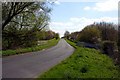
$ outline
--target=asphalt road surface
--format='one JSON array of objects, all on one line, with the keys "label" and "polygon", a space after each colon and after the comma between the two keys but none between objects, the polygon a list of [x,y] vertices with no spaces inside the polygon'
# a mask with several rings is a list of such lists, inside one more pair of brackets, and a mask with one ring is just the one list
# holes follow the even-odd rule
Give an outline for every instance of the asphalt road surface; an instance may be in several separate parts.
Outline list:
[{"label": "asphalt road surface", "polygon": [[56,46],[53,47],[45,50],[34,52],[24,53],[26,54],[15,55],[3,58],[2,61],[2,77],[5,78],[35,78],[42,74],[54,66],[59,63],[63,60],[68,57],[73,53],[74,49],[74,48],[67,43],[64,39],[61,39]]}]

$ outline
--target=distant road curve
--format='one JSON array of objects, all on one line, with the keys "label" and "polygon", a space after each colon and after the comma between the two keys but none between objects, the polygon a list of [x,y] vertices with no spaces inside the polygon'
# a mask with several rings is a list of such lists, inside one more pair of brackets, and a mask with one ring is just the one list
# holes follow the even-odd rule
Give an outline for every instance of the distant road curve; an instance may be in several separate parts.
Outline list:
[{"label": "distant road curve", "polygon": [[3,69],[2,74],[3,72],[2,77],[5,78],[36,78],[38,76],[51,68],[62,61],[63,60],[68,57],[73,53],[74,49],[74,48],[67,43],[64,39],[61,39],[56,46],[53,47],[46,50],[39,51],[35,52],[30,52],[25,54],[15,55],[3,58],[2,61],[2,71]]}]

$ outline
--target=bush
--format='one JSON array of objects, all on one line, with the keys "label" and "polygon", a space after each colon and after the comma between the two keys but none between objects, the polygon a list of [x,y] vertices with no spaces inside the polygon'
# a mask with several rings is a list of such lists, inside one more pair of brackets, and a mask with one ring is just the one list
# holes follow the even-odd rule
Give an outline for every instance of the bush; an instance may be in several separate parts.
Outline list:
[{"label": "bush", "polygon": [[57,39],[59,39],[59,34],[57,32],[55,35],[56,40]]},{"label": "bush", "polygon": [[103,48],[104,54],[106,54],[110,56],[110,57],[114,59],[115,63],[115,64],[119,64],[119,60],[120,54],[119,56],[118,48],[116,44],[116,42],[110,41],[104,41],[103,44]]},{"label": "bush", "polygon": [[117,48],[116,44],[114,43],[116,42],[110,41],[104,41],[103,43],[103,47],[104,53],[110,55],[110,56],[113,55],[114,52]]},{"label": "bush", "polygon": [[103,40],[116,41],[117,43],[118,38],[118,34],[117,25],[116,25],[112,23],[101,22],[99,23],[94,24],[95,27],[99,27],[98,28],[101,32],[102,41]]},{"label": "bush", "polygon": [[11,49],[15,49],[20,48],[29,47],[33,46],[37,44],[37,38],[36,33],[34,29],[34,28],[29,30],[27,29],[17,30],[16,28],[12,27],[7,30],[3,30],[2,33],[2,44],[3,42],[2,47],[3,50]]},{"label": "bush", "polygon": [[2,51],[2,56],[7,56],[16,54],[16,50],[9,50],[5,51]]},{"label": "bush", "polygon": [[[39,46],[30,47],[24,48],[19,48],[15,50],[6,50],[2,51],[4,50],[1,51],[2,53],[2,56],[6,56],[18,54],[29,52],[37,51],[48,48],[57,44],[59,40],[51,39],[53,40],[48,40],[47,43],[43,44]],[[1,53],[0,53],[0,54],[1,54]]]},{"label": "bush", "polygon": [[93,27],[87,27],[83,29],[81,33],[80,40],[80,41],[90,43],[98,43],[100,38],[100,32],[97,28]]}]

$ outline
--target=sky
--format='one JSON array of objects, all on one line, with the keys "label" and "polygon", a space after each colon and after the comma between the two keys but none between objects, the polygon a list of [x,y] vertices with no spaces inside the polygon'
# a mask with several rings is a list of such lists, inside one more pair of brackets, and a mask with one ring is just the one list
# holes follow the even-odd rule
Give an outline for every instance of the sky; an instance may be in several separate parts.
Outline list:
[{"label": "sky", "polygon": [[106,0],[97,2],[99,1],[97,0],[65,0],[67,1],[61,0],[58,0],[54,2],[56,3],[52,6],[53,9],[50,16],[51,16],[50,29],[60,34],[60,38],[61,37],[64,35],[65,31],[69,31],[71,34],[71,32],[80,31],[85,27],[88,25],[89,25],[95,22],[103,22],[101,21],[110,22],[116,24],[118,23],[118,0]]}]

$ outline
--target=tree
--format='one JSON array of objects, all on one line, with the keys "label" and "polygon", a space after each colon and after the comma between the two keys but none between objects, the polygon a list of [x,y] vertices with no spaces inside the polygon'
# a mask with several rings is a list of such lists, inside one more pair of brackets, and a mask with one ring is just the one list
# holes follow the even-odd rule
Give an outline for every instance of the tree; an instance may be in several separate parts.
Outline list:
[{"label": "tree", "polygon": [[70,34],[69,37],[71,40],[77,42],[75,41],[79,41],[80,35],[81,32],[74,32]]},{"label": "tree", "polygon": [[93,24],[93,26],[98,28],[101,32],[101,34],[102,40],[106,40],[113,41],[117,42],[118,38],[118,32],[117,25],[116,25],[112,23],[101,22],[99,23]]},{"label": "tree", "polygon": [[2,21],[3,19],[2,24],[2,30],[4,30],[5,26],[17,15],[21,13],[25,8],[33,4],[33,2],[6,2],[2,4],[2,9],[3,7],[2,12]]},{"label": "tree", "polygon": [[118,42],[119,52],[120,50],[120,24],[118,27]]},{"label": "tree", "polygon": [[[47,2],[36,2],[38,3],[34,2],[5,2],[4,4],[3,2],[2,8],[3,6],[3,11],[2,18],[3,16],[2,27],[2,35],[3,33],[2,37],[3,45],[2,43],[3,49],[15,49],[21,47],[28,47],[33,46],[37,44],[38,36],[37,37],[37,32],[42,30],[44,28],[48,26],[50,18],[49,14],[51,10],[46,3]],[[23,8],[24,5],[25,7]],[[27,5],[28,3],[29,5]],[[27,6],[25,6],[26,4]]]},{"label": "tree", "polygon": [[47,23],[50,19],[48,14],[51,10],[51,9],[47,7],[46,2],[41,2],[37,3],[33,2],[5,2],[7,3],[3,3],[2,8],[3,6],[2,13],[3,11],[2,16],[3,14],[2,18],[3,16],[2,27],[2,31],[6,26],[7,25],[11,22],[13,22],[17,24],[22,27],[26,26],[29,27],[27,26],[32,27],[30,26],[34,27],[32,26],[36,27],[35,26],[40,28],[41,31],[42,27],[44,28],[47,24],[48,26],[48,23]]},{"label": "tree", "polygon": [[69,39],[70,32],[69,31],[65,31],[64,36],[65,38]]},{"label": "tree", "polygon": [[99,32],[98,28],[92,27],[86,27],[82,30],[80,38],[80,41],[91,43],[98,43],[100,40],[100,30]]},{"label": "tree", "polygon": [[59,33],[56,33],[55,36],[56,39],[59,39]]}]

